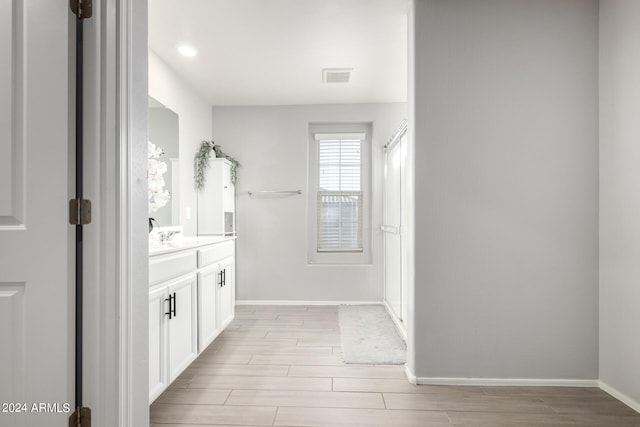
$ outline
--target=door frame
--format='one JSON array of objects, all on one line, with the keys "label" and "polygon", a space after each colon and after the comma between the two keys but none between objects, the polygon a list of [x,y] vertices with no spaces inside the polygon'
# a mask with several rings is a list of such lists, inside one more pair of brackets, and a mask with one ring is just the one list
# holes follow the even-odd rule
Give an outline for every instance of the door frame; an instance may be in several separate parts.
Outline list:
[{"label": "door frame", "polygon": [[[84,363],[85,389],[84,404],[93,410],[94,426],[139,427],[149,425],[148,392],[148,242],[146,230],[148,216],[146,167],[147,159],[147,105],[148,87],[147,0],[94,0],[94,17],[88,21],[85,31],[85,194],[94,201],[93,224],[85,228],[85,294]],[[414,65],[415,61],[414,0],[409,0],[408,51],[408,151],[407,168],[409,193],[407,231],[408,282],[407,293],[408,314],[405,320],[407,331],[407,377],[415,384],[415,273],[414,198],[415,176],[414,143],[415,101],[413,94],[415,87]]]},{"label": "door frame", "polygon": [[146,225],[148,216],[146,167],[147,155],[147,0],[93,0],[93,17],[85,20],[85,197],[93,201],[93,223],[85,227],[84,366],[85,387],[83,404],[91,409],[94,425],[132,427],[149,425],[148,396],[148,244]]}]

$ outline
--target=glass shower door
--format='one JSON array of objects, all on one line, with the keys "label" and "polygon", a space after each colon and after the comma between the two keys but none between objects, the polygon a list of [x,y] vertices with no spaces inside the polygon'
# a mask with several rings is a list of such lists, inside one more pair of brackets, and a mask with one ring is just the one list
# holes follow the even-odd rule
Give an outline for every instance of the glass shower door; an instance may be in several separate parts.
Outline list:
[{"label": "glass shower door", "polygon": [[402,213],[402,139],[385,152],[385,173],[384,224],[382,228],[384,235],[385,259],[385,298],[388,305],[399,320],[403,320],[403,299],[402,272],[403,268]]}]

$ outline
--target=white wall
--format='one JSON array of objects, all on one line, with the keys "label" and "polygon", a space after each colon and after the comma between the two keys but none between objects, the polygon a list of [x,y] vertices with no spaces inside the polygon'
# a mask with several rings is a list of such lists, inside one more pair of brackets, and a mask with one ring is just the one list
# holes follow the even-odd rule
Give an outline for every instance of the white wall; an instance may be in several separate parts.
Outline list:
[{"label": "white wall", "polygon": [[633,0],[608,0],[600,2],[600,357],[600,378],[606,389],[640,411],[640,342],[639,335],[640,313],[640,89],[640,2]]},{"label": "white wall", "polygon": [[[266,107],[213,107],[213,138],[225,152],[237,158],[241,164],[236,192],[237,252],[237,298],[241,300],[353,301],[382,301],[382,237],[380,232],[382,203],[383,146],[406,115],[406,104],[349,104],[339,105],[274,106]],[[308,126],[312,123],[373,122],[373,206],[372,229],[373,263],[369,265],[307,265],[307,208]],[[302,189],[304,195],[281,198],[250,198],[246,192],[250,190],[269,190]]]},{"label": "white wall", "polygon": [[594,0],[415,0],[415,117],[413,133],[415,140],[415,323],[416,355],[408,367],[419,377],[566,379],[598,379],[598,366],[598,3]]},{"label": "white wall", "polygon": [[[153,52],[149,50],[149,95],[179,115],[180,162],[180,185],[181,223],[184,228],[185,235],[195,235],[197,231],[197,199],[193,181],[194,167],[194,157],[202,140],[211,140],[211,105],[184,81]],[[191,218],[187,219],[185,214],[188,207],[191,212]]]}]

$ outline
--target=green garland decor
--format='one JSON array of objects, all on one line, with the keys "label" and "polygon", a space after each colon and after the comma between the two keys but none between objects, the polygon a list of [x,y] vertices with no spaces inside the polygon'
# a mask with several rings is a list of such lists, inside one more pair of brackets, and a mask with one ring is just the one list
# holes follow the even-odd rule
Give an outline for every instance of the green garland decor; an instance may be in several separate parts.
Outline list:
[{"label": "green garland decor", "polygon": [[215,157],[227,159],[231,164],[231,168],[230,172],[231,176],[231,182],[235,185],[237,181],[237,169],[241,164],[234,158],[224,153],[221,149],[220,145],[215,144],[213,141],[202,141],[202,142],[195,156],[195,168],[194,181],[196,190],[200,190],[204,187],[205,181],[205,173],[209,165],[209,160],[212,152],[215,153]]}]

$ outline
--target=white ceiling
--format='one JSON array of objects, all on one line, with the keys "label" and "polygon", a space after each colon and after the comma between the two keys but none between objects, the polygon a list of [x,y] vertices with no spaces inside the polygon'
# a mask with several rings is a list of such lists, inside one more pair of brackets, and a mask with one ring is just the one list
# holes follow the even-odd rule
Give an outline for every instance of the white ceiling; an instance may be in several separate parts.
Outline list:
[{"label": "white ceiling", "polygon": [[[407,85],[407,0],[149,0],[149,47],[213,105],[279,105],[406,101]],[[322,68],[353,68],[350,83],[324,84],[322,80]],[[184,57],[176,50],[180,44],[190,44],[200,52],[193,58]]]}]

